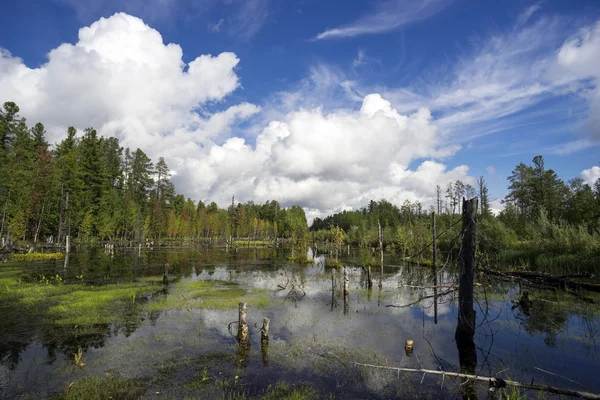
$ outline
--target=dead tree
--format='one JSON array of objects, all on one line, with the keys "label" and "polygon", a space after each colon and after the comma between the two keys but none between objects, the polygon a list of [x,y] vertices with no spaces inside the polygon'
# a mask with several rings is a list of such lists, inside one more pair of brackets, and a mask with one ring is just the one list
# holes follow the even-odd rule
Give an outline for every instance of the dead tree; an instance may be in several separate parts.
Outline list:
[{"label": "dead tree", "polygon": [[[461,373],[468,374],[474,374],[477,363],[477,358],[476,349],[474,341],[475,327],[475,313],[473,305],[474,272],[475,264],[475,243],[477,204],[477,197],[466,201],[463,197],[462,212],[462,240],[460,256],[459,296],[458,313],[458,321],[455,336],[459,357]],[[473,380],[466,379],[461,386],[464,399],[473,399],[477,397]]]}]

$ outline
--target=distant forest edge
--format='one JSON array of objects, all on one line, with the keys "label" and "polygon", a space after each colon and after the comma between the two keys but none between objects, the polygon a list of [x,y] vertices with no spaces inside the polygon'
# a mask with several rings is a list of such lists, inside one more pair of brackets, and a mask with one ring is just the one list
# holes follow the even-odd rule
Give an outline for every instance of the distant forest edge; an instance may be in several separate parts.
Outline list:
[{"label": "distant forest edge", "polygon": [[[216,203],[195,202],[177,193],[170,179],[169,169],[162,156],[155,164],[141,149],[131,150],[120,146],[118,139],[99,137],[94,128],[86,128],[80,136],[73,127],[68,128],[65,138],[53,148],[48,145],[41,122],[29,128],[15,103],[6,102],[0,112],[0,237],[20,241],[45,241],[62,242],[67,234],[75,240],[126,240],[133,241],[179,239],[194,240],[229,240],[233,238],[260,239],[287,238],[294,245],[304,246],[312,240],[304,211],[299,205],[283,209],[275,199],[260,205],[251,202],[233,204],[227,209],[220,209]],[[479,248],[489,254],[497,254],[502,250],[529,252],[529,258],[547,254],[585,254],[594,258],[599,254],[600,202],[600,179],[591,187],[578,177],[564,183],[552,169],[546,169],[542,156],[536,156],[530,166],[520,162],[508,178],[510,191],[504,200],[505,209],[496,216],[491,213],[485,179],[480,177],[475,187],[459,181],[435,189],[434,206],[424,210],[420,203],[406,201],[399,207],[385,200],[373,201],[360,210],[346,211],[314,220],[311,227],[316,240],[370,246],[378,244],[378,224],[382,225],[385,245],[408,256],[431,240],[431,212],[439,214],[439,231],[451,227],[460,213],[460,198],[479,197]],[[441,240],[441,249],[451,251],[455,234],[461,234],[457,226]]]},{"label": "distant forest edge", "polygon": [[46,140],[44,126],[39,122],[29,129],[24,118],[19,117],[16,103],[6,102],[0,112],[0,204],[1,210],[0,237],[36,242],[50,238],[55,242],[62,242],[67,234],[73,239],[130,240],[136,241],[175,238],[228,238],[232,235],[259,238],[304,236],[308,228],[304,211],[299,205],[284,209],[275,201],[269,201],[260,206],[250,202],[221,210],[215,202],[208,204],[193,201],[177,193],[170,179],[169,169],[162,156],[155,164],[141,149],[131,150],[120,146],[118,139],[99,137],[94,128],[87,128],[79,138],[76,129],[69,127],[65,138],[52,150]]}]

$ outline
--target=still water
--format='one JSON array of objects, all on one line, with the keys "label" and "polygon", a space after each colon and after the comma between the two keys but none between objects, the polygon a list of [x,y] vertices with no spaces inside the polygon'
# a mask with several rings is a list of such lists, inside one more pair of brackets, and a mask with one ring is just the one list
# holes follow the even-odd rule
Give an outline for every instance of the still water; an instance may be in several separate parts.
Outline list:
[{"label": "still water", "polygon": [[[383,267],[373,267],[373,287],[368,290],[366,271],[359,266],[358,250],[342,258],[351,285],[346,303],[342,292],[344,271],[325,268],[321,257],[309,265],[290,264],[283,253],[270,249],[241,249],[234,253],[219,249],[172,248],[141,251],[116,249],[113,255],[92,247],[72,253],[67,261],[0,263],[0,311],[0,399],[31,399],[74,395],[70,385],[85,378],[118,379],[118,385],[133,385],[124,398],[359,398],[462,398],[461,380],[354,366],[355,362],[380,365],[460,372],[455,336],[457,314],[456,270],[449,266],[434,273],[430,267],[400,265],[392,256],[386,256]],[[479,277],[475,295],[477,374],[537,384],[541,383],[580,390],[600,392],[598,347],[597,342],[600,325],[598,297],[590,294],[538,291]],[[102,290],[104,284],[122,288],[135,282],[138,294],[120,301],[108,299],[96,322],[95,315],[72,315],[71,304],[86,312],[85,289]],[[247,300],[251,347],[240,350],[236,340],[237,302]],[[264,316],[270,319],[269,345],[261,348],[260,330]],[[492,398],[485,382],[474,385],[478,398]],[[514,306],[526,289],[530,293],[531,307]],[[40,288],[40,299],[23,294],[29,287]],[[201,281],[217,281],[203,286],[206,292],[190,290]],[[169,266],[169,285],[161,285],[166,262]],[[413,353],[405,352],[405,340],[414,340]],[[523,397],[538,398],[538,392],[520,392]],[[60,301],[73,298],[82,300],[61,306]],[[73,360],[80,348],[82,355],[76,367]]]}]

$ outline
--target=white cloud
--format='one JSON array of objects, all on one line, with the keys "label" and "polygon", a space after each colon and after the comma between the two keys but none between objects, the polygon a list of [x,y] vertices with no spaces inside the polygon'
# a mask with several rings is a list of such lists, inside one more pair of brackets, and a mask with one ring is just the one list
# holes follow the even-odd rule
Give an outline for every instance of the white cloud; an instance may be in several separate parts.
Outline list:
[{"label": "white cloud", "polygon": [[496,170],[494,166],[488,166],[487,168],[486,166],[486,171],[488,174],[489,175],[494,175],[496,171]]},{"label": "white cloud", "polygon": [[465,165],[448,170],[439,160],[457,153],[461,146],[445,146],[429,110],[423,108],[404,115],[394,108],[390,102],[377,93],[362,96],[360,109],[354,109],[328,104],[327,110],[314,102],[334,92],[346,93],[344,75],[325,67],[315,67],[308,78],[300,83],[298,92],[277,94],[280,104],[268,106],[252,129],[256,132],[255,145],[240,136],[236,124],[258,113],[262,108],[248,103],[237,104],[211,114],[202,111],[209,104],[215,105],[241,85],[235,71],[239,60],[235,54],[201,55],[187,65],[182,62],[182,48],[175,44],[164,44],[161,35],[137,18],[124,14],[116,14],[81,29],[77,44],[63,44],[49,53],[47,63],[37,68],[29,68],[20,60],[5,52],[0,55],[0,101],[12,100],[21,106],[23,115],[31,122],[40,120],[45,124],[52,140],[60,140],[69,124],[81,128],[93,126],[104,136],[116,135],[124,146],[139,147],[155,160],[163,155],[172,171],[178,190],[195,199],[214,200],[225,206],[233,194],[241,201],[278,199],[283,205],[300,204],[316,215],[364,205],[370,199],[386,198],[398,205],[407,199],[427,204],[432,202],[435,186],[459,179],[472,182]]},{"label": "white cloud", "polygon": [[[75,44],[62,44],[48,54],[48,63],[32,70],[6,52],[0,54],[0,96],[2,101],[13,100],[23,108],[23,115],[33,117],[35,121],[43,121],[51,135],[50,139],[57,139],[69,124],[81,128],[93,126],[101,133],[115,135],[133,147],[146,147],[161,139],[162,135],[180,127],[182,123],[192,125],[199,121],[198,115],[189,111],[207,102],[221,100],[239,86],[239,80],[234,70],[239,61],[235,54],[201,55],[186,65],[182,61],[182,48],[175,44],[164,44],[161,35],[138,18],[120,13],[108,18],[103,18],[79,31],[79,41]],[[248,115],[248,105],[239,105],[243,109],[227,114],[233,117]]]},{"label": "white cloud", "polygon": [[[439,76],[432,72],[428,84],[396,88],[378,87],[365,89],[356,84],[353,89],[360,92],[377,90],[402,112],[410,112],[423,106],[433,111],[437,117],[437,126],[455,142],[464,143],[485,135],[504,132],[519,127],[536,125],[548,120],[540,114],[547,111],[555,116],[563,115],[564,125],[560,127],[563,134],[576,131],[585,109],[585,104],[569,96],[569,107],[565,106],[566,97],[575,93],[583,95],[590,108],[590,117],[585,127],[586,139],[557,146],[569,148],[569,152],[577,151],[598,143],[600,138],[600,93],[599,84],[600,70],[595,66],[600,64],[600,23],[582,29],[573,37],[565,42],[565,37],[575,34],[568,18],[554,17],[542,17],[531,21],[531,15],[538,7],[533,6],[522,14],[527,16],[511,29],[480,40],[473,40],[473,49],[460,56],[454,64],[442,67]],[[545,101],[553,101],[552,107],[532,113],[527,110]]]},{"label": "white cloud", "polygon": [[269,0],[232,0],[228,3],[235,7],[235,11],[230,18],[229,33],[246,40],[252,37],[267,23],[269,15]]},{"label": "white cloud", "polygon": [[355,22],[338,28],[330,29],[318,34],[314,39],[316,40],[337,38],[352,37],[368,34],[378,34],[397,29],[415,22],[429,18],[446,8],[453,1],[449,0],[386,0],[377,3],[373,12],[361,18]]},{"label": "white cloud", "polygon": [[558,66],[553,71],[555,75],[566,75],[571,76],[576,79],[585,79],[589,80],[589,84],[582,89],[582,94],[587,100],[589,104],[589,116],[584,127],[584,134],[596,142],[600,142],[600,67],[600,21],[594,25],[583,28],[575,35],[566,41],[560,49],[556,57]]},{"label": "white cloud", "polygon": [[541,2],[532,5],[524,10],[519,16],[516,22],[520,25],[527,23],[532,16],[534,14],[539,10],[541,9]]},{"label": "white cloud", "polygon": [[596,166],[593,166],[592,168],[584,170],[580,173],[585,182],[586,183],[592,187],[594,187],[595,182],[599,179],[600,179],[600,167]]},{"label": "white cloud", "polygon": [[356,58],[353,62],[353,66],[356,67],[360,66],[364,64],[366,60],[366,55],[365,51],[361,49],[362,50],[359,50]]},{"label": "white cloud", "polygon": [[[414,160],[450,155],[458,151],[457,147],[446,148],[439,146],[439,136],[428,111],[424,109],[410,115],[401,115],[377,93],[364,97],[361,109],[356,111],[340,109],[326,114],[321,107],[289,112],[278,121],[273,121],[257,136],[254,148],[240,138],[231,138],[222,146],[213,146],[198,158],[184,160],[185,169],[191,173],[183,178],[190,193],[197,197],[207,196],[225,204],[233,192],[239,199],[253,199],[259,203],[274,198],[287,205],[298,203],[310,210],[313,217],[342,209],[362,206],[370,199],[386,198],[398,204],[406,200],[430,203],[434,195],[434,185],[462,179],[469,183],[468,168],[463,165],[447,172],[446,166],[430,160],[421,162],[416,171],[407,168]],[[204,171],[200,175],[194,171]]]},{"label": "white cloud", "polygon": [[221,28],[225,21],[222,17],[218,22],[214,24],[209,26],[210,30],[213,32],[219,32]]}]

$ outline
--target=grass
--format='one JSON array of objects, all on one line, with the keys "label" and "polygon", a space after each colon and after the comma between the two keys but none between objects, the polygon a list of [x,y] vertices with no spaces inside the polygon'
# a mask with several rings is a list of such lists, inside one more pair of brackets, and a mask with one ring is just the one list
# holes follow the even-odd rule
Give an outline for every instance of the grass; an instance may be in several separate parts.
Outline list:
[{"label": "grass", "polygon": [[109,323],[115,320],[115,310],[129,304],[135,304],[137,297],[143,293],[154,292],[160,290],[160,286],[156,285],[141,285],[137,283],[129,284],[114,284],[96,287],[87,287],[56,296],[55,301],[57,303],[49,308],[49,315],[53,318],[56,323],[80,325]]},{"label": "grass", "polygon": [[109,375],[103,379],[99,379],[95,377],[86,377],[73,382],[66,388],[62,394],[56,397],[56,399],[73,400],[98,400],[113,399],[130,400],[137,399],[144,394],[144,386],[142,380],[124,379],[114,375]]},{"label": "grass", "polygon": [[233,243],[238,246],[241,247],[259,247],[272,246],[273,242],[272,241],[262,240],[249,240],[251,241],[243,240],[234,240]]},{"label": "grass", "polygon": [[217,280],[202,280],[200,281],[181,281],[174,285],[169,294],[149,303],[145,306],[148,311],[160,311],[174,309],[190,309],[194,308],[215,309],[228,309],[237,308],[239,301],[246,301],[253,307],[264,308],[272,305],[272,299],[270,291],[259,289],[247,290],[235,283]]},{"label": "grass", "polygon": [[527,269],[540,271],[557,274],[565,274],[581,272],[596,272],[598,264],[600,266],[600,256],[595,256],[587,254],[550,254],[535,250],[524,249],[522,250],[505,250],[500,252],[497,256],[497,261],[505,266],[516,267],[519,269]]},{"label": "grass", "polygon": [[64,258],[64,254],[59,252],[57,253],[32,253],[16,254],[12,254],[11,259],[13,261],[43,261],[60,259]]},{"label": "grass", "polygon": [[161,285],[138,282],[92,286],[80,283],[66,285],[57,280],[45,280],[34,283],[21,282],[17,277],[0,279],[0,305],[5,304],[14,310],[21,312],[40,312],[55,324],[62,325],[66,324],[85,325],[109,323],[118,319],[120,315],[119,311],[125,306],[135,304],[138,297],[142,294],[155,292],[161,289]]},{"label": "grass", "polygon": [[338,268],[342,266],[342,263],[337,259],[329,257],[326,257],[325,262],[325,266],[328,267]]}]

